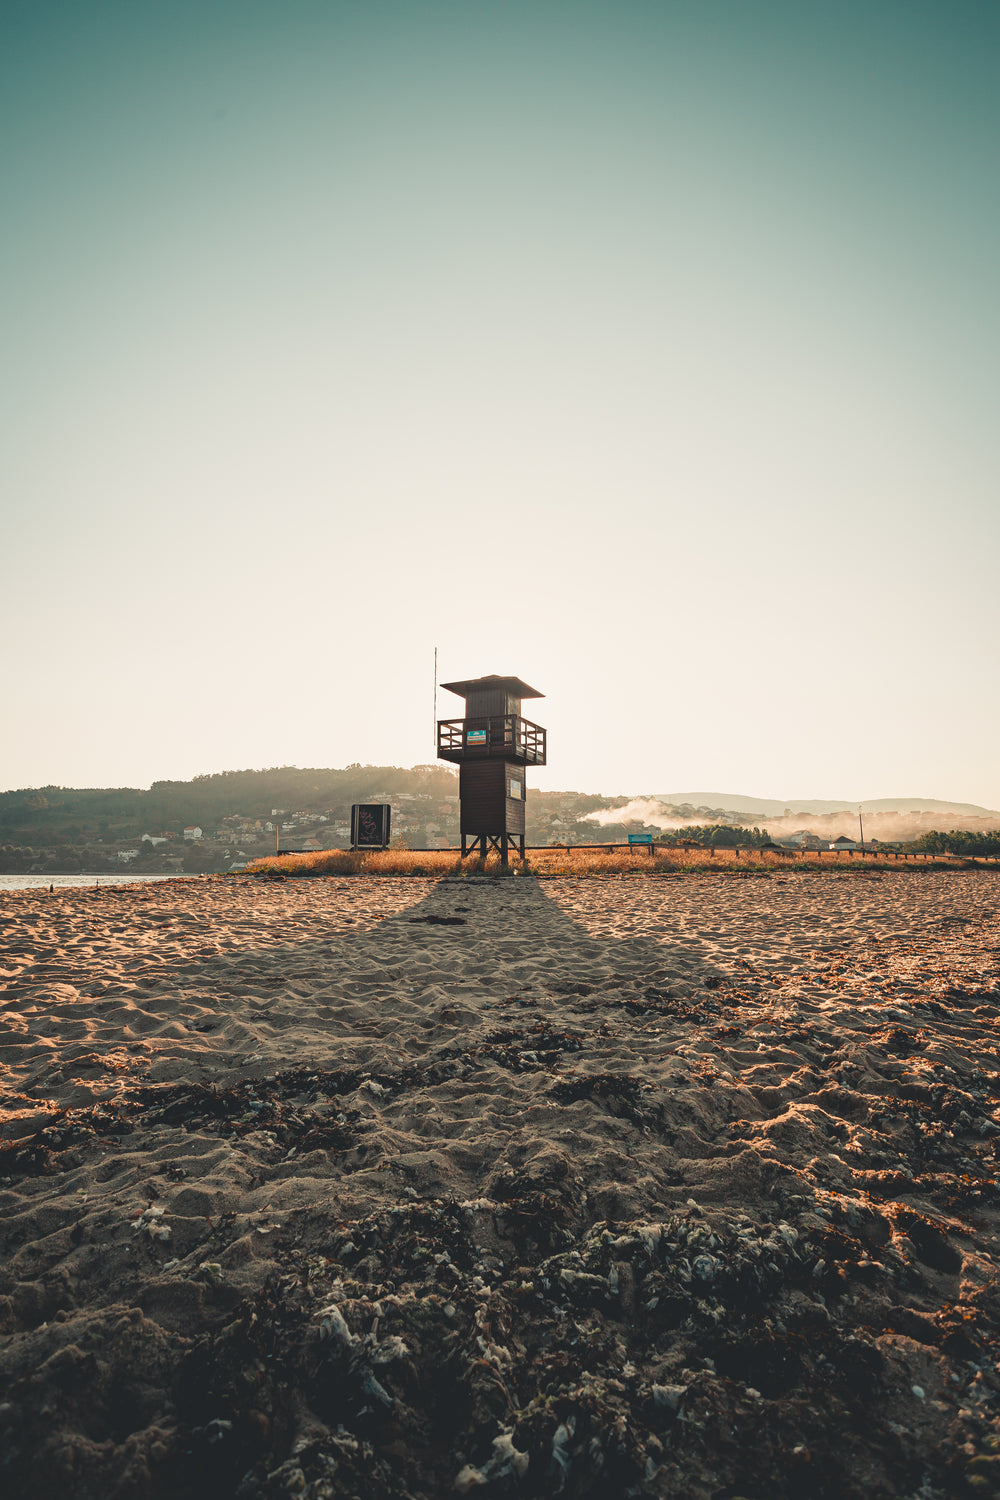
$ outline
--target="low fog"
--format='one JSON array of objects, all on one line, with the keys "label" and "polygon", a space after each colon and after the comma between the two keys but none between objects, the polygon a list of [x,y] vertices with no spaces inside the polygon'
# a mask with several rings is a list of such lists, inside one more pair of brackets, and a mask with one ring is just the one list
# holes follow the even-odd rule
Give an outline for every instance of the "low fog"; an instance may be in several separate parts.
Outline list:
[{"label": "low fog", "polygon": [[[883,842],[909,841],[933,830],[948,832],[958,829],[984,833],[996,830],[998,819],[937,812],[889,812],[865,813],[862,807],[861,815],[866,842],[874,839]],[[859,838],[858,813],[838,812],[822,815],[795,814],[783,818],[761,820],[758,825],[776,839],[786,838],[797,831],[812,832],[824,840],[832,841],[843,835],[852,838]]]},{"label": "low fog", "polygon": [[[687,804],[681,809],[652,797],[636,797],[624,804],[587,814],[585,818],[601,827],[636,823],[665,832],[712,824],[727,824],[733,826],[757,826],[778,840],[806,830],[827,842],[842,836],[859,838],[859,822],[857,811],[840,811],[821,815],[797,813],[775,818],[756,817],[719,808],[692,808]],[[885,811],[866,813],[861,805],[865,839],[889,842],[912,840],[932,830],[947,831],[958,829],[974,832],[994,831],[997,825],[997,818],[938,811],[916,812]]]},{"label": "low fog", "polygon": [[633,821],[665,832],[704,824],[708,822],[731,821],[735,815],[718,816],[716,809],[712,815],[679,815],[677,811],[653,798],[640,798],[631,799],[627,804],[587,814],[581,821],[592,821],[601,826],[626,824]]}]

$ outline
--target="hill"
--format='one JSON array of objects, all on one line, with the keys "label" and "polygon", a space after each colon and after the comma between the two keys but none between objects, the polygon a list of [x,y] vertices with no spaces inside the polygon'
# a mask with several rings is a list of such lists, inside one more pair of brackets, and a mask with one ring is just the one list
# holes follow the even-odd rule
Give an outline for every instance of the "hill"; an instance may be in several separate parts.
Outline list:
[{"label": "hill", "polygon": [[[709,792],[683,792],[666,794],[654,794],[655,800],[669,806],[679,807],[684,805],[751,815],[763,818],[780,818],[787,812],[819,816],[834,813],[857,813],[858,802],[790,799],[784,800],[754,798],[743,794]],[[1000,811],[976,805],[925,798],[894,797],[862,801],[863,812],[910,813],[933,813],[951,817],[983,817],[1000,820]]]},{"label": "hill", "polygon": [[190,781],[157,781],[148,790],[132,788],[77,789],[51,786],[0,793],[0,843],[14,839],[59,842],[114,838],[133,839],[145,833],[181,835],[188,824],[212,828],[228,817],[268,819],[276,809],[336,817],[346,816],[353,801],[388,800],[401,792],[441,799],[457,795],[457,777],[449,767],[434,765],[405,768],[353,765],[338,770],[283,767],[198,775]]},{"label": "hill", "polygon": [[457,774],[447,765],[405,768],[354,764],[342,769],[282,767],[198,775],[190,781],[158,781],[148,789],[42,787],[0,793],[0,872],[105,872],[133,862],[149,872],[218,870],[275,849],[276,828],[283,847],[296,848],[313,839],[324,847],[347,847],[351,803],[390,802],[394,808],[394,828],[410,837],[415,847],[433,846],[444,834],[457,838]]}]

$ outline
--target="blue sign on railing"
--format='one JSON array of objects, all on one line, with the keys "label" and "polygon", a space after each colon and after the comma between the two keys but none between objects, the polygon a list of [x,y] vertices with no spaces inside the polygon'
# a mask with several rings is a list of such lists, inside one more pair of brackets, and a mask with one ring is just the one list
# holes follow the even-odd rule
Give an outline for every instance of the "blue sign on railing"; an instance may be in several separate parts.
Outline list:
[{"label": "blue sign on railing", "polygon": [[653,835],[648,833],[643,833],[639,834],[628,834],[628,841],[629,845],[650,845],[653,841]]}]

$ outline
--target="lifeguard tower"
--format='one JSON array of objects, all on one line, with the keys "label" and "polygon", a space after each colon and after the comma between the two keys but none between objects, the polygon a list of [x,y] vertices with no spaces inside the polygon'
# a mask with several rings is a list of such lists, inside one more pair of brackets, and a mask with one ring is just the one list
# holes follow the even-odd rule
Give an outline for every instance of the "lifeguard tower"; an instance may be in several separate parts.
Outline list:
[{"label": "lifeguard tower", "polygon": [[510,848],[516,848],[523,859],[525,848],[525,770],[530,765],[546,765],[546,730],[520,716],[522,699],[544,697],[517,677],[493,675],[441,685],[465,700],[465,717],[437,722],[437,756],[460,765],[460,819],[462,858],[479,848],[484,859],[490,847],[498,851],[503,866],[508,866]]}]

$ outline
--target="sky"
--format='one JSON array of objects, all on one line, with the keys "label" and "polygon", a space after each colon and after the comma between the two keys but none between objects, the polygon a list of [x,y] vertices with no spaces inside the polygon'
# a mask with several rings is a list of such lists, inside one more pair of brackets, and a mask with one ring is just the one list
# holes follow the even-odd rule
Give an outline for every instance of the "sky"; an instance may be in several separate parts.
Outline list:
[{"label": "sky", "polygon": [[[7,0],[0,23],[0,542],[0,787],[142,785],[230,768],[432,762],[435,647],[440,680],[513,673],[546,694],[524,710],[549,730],[549,764],[531,784],[615,795],[695,786],[776,798],[940,797],[1000,808],[998,402],[1000,381],[1000,8],[991,0],[613,0],[237,0]],[[438,716],[459,715],[462,701],[439,692]]]}]

